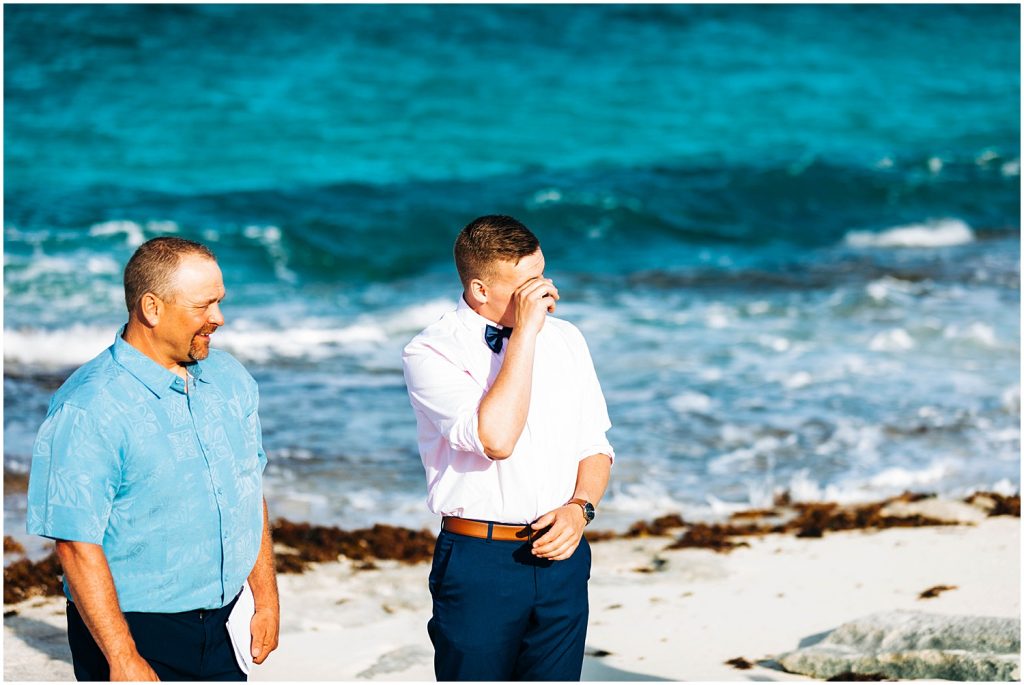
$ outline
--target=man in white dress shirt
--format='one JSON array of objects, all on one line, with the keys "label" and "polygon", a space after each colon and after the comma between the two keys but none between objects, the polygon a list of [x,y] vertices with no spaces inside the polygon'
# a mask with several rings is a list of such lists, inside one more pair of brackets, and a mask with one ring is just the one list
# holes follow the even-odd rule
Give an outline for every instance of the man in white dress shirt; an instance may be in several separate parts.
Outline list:
[{"label": "man in white dress shirt", "polygon": [[434,611],[427,628],[435,649],[435,673],[439,680],[580,680],[588,616],[587,582],[590,574],[590,548],[582,534],[606,488],[614,453],[605,436],[611,424],[586,342],[576,326],[552,316],[560,294],[551,280],[544,277],[545,261],[537,238],[523,224],[508,216],[482,216],[465,227],[455,242],[455,262],[464,288],[458,306],[415,337],[403,351],[405,378],[418,426],[418,443],[427,477],[429,509],[443,518],[429,581]]}]

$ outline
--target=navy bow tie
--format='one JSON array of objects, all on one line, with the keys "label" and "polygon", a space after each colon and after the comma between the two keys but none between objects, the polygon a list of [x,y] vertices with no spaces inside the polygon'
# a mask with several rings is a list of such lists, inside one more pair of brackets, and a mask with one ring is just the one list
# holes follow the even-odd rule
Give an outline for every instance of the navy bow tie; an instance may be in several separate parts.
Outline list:
[{"label": "navy bow tie", "polygon": [[500,329],[494,326],[487,325],[485,331],[484,338],[487,345],[495,354],[499,354],[502,350],[504,339],[509,338],[513,330],[510,326]]}]

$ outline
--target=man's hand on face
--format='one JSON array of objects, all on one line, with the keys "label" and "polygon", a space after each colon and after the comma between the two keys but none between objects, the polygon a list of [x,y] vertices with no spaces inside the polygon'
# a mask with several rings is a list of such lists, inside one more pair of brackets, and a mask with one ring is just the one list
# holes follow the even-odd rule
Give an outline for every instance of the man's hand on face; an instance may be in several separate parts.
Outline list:
[{"label": "man's hand on face", "polygon": [[547,314],[554,313],[559,295],[551,280],[544,278],[535,278],[527,281],[514,291],[513,298],[515,310],[515,319],[514,330],[519,331],[538,333],[542,328]]},{"label": "man's hand on face", "polygon": [[158,677],[149,664],[142,656],[136,653],[136,654],[123,660],[116,660],[110,666],[110,681],[159,681]]},{"label": "man's hand on face", "polygon": [[565,560],[572,556],[579,544],[586,524],[586,519],[581,507],[576,504],[568,504],[545,514],[532,524],[532,529],[539,530],[550,527],[542,536],[533,542],[532,552],[535,556],[556,561]]},{"label": "man's hand on face", "polygon": [[270,653],[278,647],[279,633],[279,612],[273,608],[258,608],[250,622],[250,627],[252,638],[251,651],[255,665],[262,664]]}]

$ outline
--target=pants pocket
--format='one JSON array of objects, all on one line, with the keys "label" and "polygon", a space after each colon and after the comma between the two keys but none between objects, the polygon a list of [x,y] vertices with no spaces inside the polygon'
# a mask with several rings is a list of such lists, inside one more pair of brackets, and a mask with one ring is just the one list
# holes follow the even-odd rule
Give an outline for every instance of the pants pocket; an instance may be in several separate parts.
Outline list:
[{"label": "pants pocket", "polygon": [[443,581],[454,552],[454,536],[442,530],[436,541],[433,556],[431,569],[428,580],[428,586],[432,596],[436,596],[443,584]]}]

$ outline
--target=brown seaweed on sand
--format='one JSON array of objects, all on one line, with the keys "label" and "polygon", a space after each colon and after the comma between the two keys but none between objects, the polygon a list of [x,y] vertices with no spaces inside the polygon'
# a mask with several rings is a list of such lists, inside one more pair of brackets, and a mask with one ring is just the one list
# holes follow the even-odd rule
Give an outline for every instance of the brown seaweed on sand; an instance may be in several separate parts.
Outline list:
[{"label": "brown seaweed on sand", "polygon": [[1020,495],[1005,496],[992,492],[977,492],[964,499],[966,503],[977,506],[980,505],[988,511],[989,517],[1006,515],[1020,518]]},{"label": "brown seaweed on sand", "polygon": [[693,548],[691,547],[710,549],[718,553],[727,552],[741,546],[750,546],[745,542],[734,542],[729,539],[730,536],[744,533],[735,533],[735,527],[718,525],[694,524],[681,537],[666,548],[670,549]]},{"label": "brown seaweed on sand", "polygon": [[28,475],[4,470],[3,474],[4,492],[5,495],[24,493],[28,490]]},{"label": "brown seaweed on sand", "polygon": [[889,504],[896,502],[912,502],[923,498],[909,493],[875,503],[845,507],[833,502],[794,503],[793,507],[798,512],[796,517],[785,524],[777,528],[777,532],[795,532],[798,537],[822,537],[826,531],[877,529],[905,527],[960,525],[956,522],[946,521],[918,514],[907,516],[882,515],[882,510]]},{"label": "brown seaweed on sand", "polygon": [[844,682],[867,681],[884,681],[888,680],[884,675],[874,673],[870,674],[866,674],[850,672],[845,672],[831,677],[827,679],[827,682]]},{"label": "brown seaweed on sand", "polygon": [[14,562],[4,568],[4,603],[9,604],[19,602],[34,596],[58,596],[63,594],[62,582],[60,577],[63,572],[55,551],[51,552],[47,557],[37,562],[32,561],[26,558]]},{"label": "brown seaweed on sand", "polygon": [[[771,533],[791,533],[803,538],[822,537],[827,532],[908,527],[961,525],[956,522],[937,519],[920,514],[896,516],[884,512],[886,506],[895,503],[910,503],[935,497],[934,493],[905,493],[874,503],[845,506],[832,502],[793,503],[788,493],[776,495],[772,509],[754,509],[733,513],[728,524],[688,524],[677,514],[666,515],[649,522],[639,521],[620,537],[627,538],[666,535],[672,528],[689,527],[668,549],[691,548],[705,548],[720,552],[728,552],[747,543],[731,540],[737,537],[761,536]],[[993,510],[1012,511],[1013,499],[997,500],[994,496],[991,500]],[[788,519],[782,522],[764,522],[765,518],[778,519],[788,515]]]},{"label": "brown seaweed on sand", "polygon": [[273,537],[275,543],[289,547],[297,552],[278,554],[278,568],[282,573],[301,572],[306,569],[305,562],[318,562],[335,561],[340,556],[359,562],[368,562],[372,560],[395,560],[411,563],[428,560],[432,557],[435,538],[431,533],[376,523],[372,528],[347,531],[336,527],[320,526],[307,523],[294,523],[281,518],[274,526]]},{"label": "brown seaweed on sand", "polygon": [[939,585],[929,588],[919,594],[919,599],[928,599],[937,597],[942,592],[958,589],[957,586]]},{"label": "brown seaweed on sand", "polygon": [[737,657],[724,662],[726,664],[732,666],[737,669],[742,670],[747,670],[752,668],[753,664],[749,661],[741,657]]},{"label": "brown seaweed on sand", "polygon": [[24,554],[25,550],[23,546],[13,538],[9,536],[4,536],[3,547],[4,554]]},{"label": "brown seaweed on sand", "polygon": [[687,525],[683,519],[677,514],[670,514],[656,518],[652,522],[640,521],[633,524],[630,528],[622,537],[630,538],[634,537],[661,536],[666,534],[669,530],[681,528]]}]

